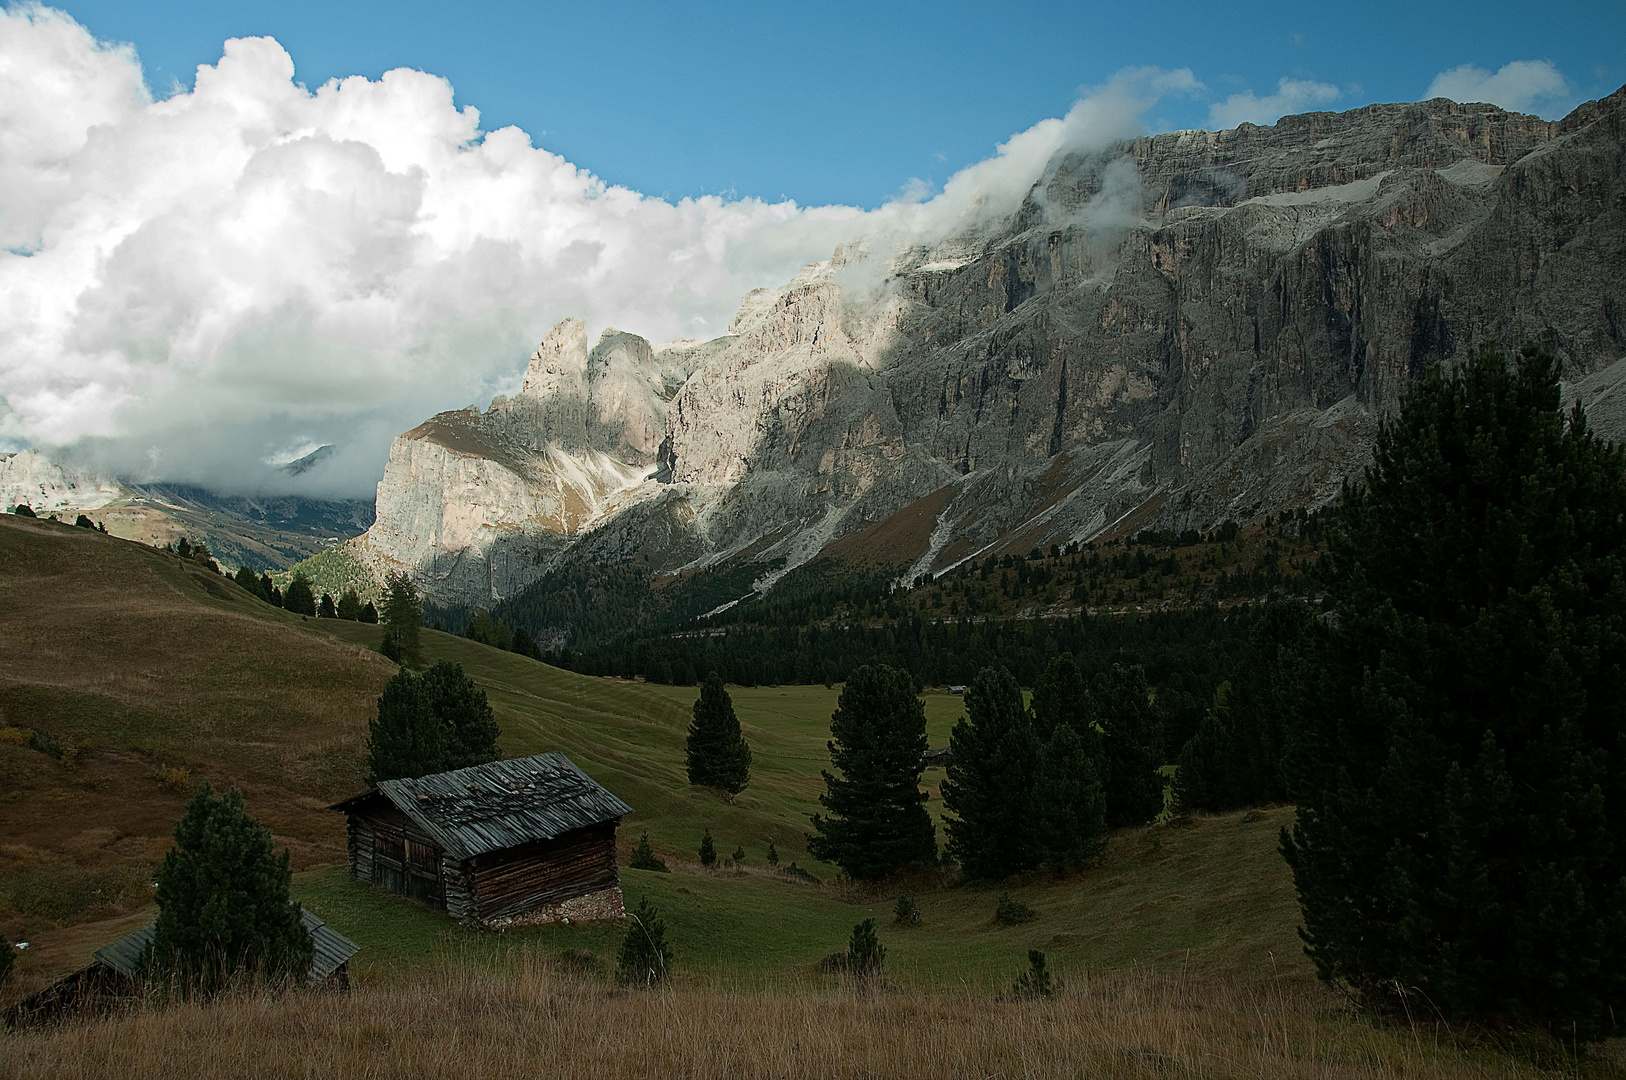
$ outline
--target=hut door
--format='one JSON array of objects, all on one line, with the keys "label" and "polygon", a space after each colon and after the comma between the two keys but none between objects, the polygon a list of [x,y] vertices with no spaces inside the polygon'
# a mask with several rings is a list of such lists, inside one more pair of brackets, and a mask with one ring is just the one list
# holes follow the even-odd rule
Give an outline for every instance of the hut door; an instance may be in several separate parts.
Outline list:
[{"label": "hut door", "polygon": [[445,904],[441,880],[441,854],[436,847],[407,837],[405,841],[404,893],[414,899],[436,908],[444,908]]},{"label": "hut door", "polygon": [[403,869],[404,858],[403,841],[399,834],[375,828],[374,837],[374,882],[386,890],[399,893],[404,892]]}]

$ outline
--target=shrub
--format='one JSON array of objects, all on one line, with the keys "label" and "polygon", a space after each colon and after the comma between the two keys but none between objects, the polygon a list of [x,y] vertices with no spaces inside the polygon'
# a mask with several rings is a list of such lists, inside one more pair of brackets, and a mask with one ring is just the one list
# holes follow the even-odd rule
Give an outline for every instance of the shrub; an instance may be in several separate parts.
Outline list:
[{"label": "shrub", "polygon": [[786,866],[779,869],[781,875],[791,879],[811,884],[822,884],[821,880],[817,876],[803,868],[800,867],[793,861]]},{"label": "shrub", "polygon": [[629,913],[629,924],[618,954],[617,969],[619,979],[624,985],[651,986],[668,977],[673,952],[665,939],[665,925],[657,910],[646,897],[642,897],[633,911]]},{"label": "shrub", "polygon": [[765,860],[769,866],[777,868],[779,863],[779,856],[776,850],[774,843],[770,840],[767,850]]},{"label": "shrub", "polygon": [[171,766],[161,763],[148,773],[161,788],[179,794],[184,794],[193,791],[193,785],[189,769],[179,766]]},{"label": "shrub", "polygon": [[745,852],[742,846],[738,846],[732,855],[733,864],[742,866],[745,859]]},{"label": "shrub", "polygon": [[916,926],[922,923],[922,915],[912,895],[908,893],[904,893],[899,896],[894,908],[894,923],[903,926]]},{"label": "shrub", "polygon": [[1012,898],[1008,890],[1001,894],[996,906],[995,921],[1005,925],[1014,925],[1031,921],[1036,917],[1036,912],[1028,905]]},{"label": "shrub", "polygon": [[647,830],[644,830],[637,845],[632,852],[629,862],[629,868],[660,872],[670,872],[665,862],[655,855],[650,844]]},{"label": "shrub", "polygon": [[33,734],[30,729],[9,726],[0,728],[0,742],[21,747],[30,746]]}]

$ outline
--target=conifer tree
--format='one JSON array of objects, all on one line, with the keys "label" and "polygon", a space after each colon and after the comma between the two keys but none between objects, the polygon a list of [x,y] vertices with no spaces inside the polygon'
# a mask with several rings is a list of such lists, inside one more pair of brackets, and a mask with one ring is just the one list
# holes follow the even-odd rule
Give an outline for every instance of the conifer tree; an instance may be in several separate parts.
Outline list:
[{"label": "conifer tree", "polygon": [[291,613],[308,616],[316,616],[317,612],[315,596],[308,580],[302,575],[296,575],[283,595],[283,607]]},{"label": "conifer tree", "polygon": [[719,788],[729,795],[730,800],[748,785],[752,757],[750,747],[744,738],[729,695],[720,676],[713,670],[702,684],[700,694],[693,707],[693,718],[686,737],[686,764],[690,784]]},{"label": "conifer tree", "polygon": [[336,606],[336,614],[338,618],[350,621],[359,621],[362,613],[362,607],[359,595],[354,588],[347,588],[341,595]]},{"label": "conifer tree", "polygon": [[1147,824],[1163,812],[1164,804],[1161,724],[1151,701],[1142,667],[1115,664],[1095,677],[1091,686],[1091,698],[1105,736],[1105,767],[1106,823],[1111,829]]},{"label": "conifer tree", "polygon": [[1066,722],[1056,725],[1042,752],[1033,788],[1040,862],[1061,873],[1075,873],[1104,850],[1106,842],[1105,793],[1099,774],[1100,759]]},{"label": "conifer tree", "polygon": [[1287,739],[1286,719],[1294,713],[1303,686],[1302,651],[1313,617],[1307,607],[1299,601],[1273,602],[1251,636],[1249,646],[1236,672],[1216,690],[1214,700],[1196,731],[1179,753],[1173,787],[1176,806],[1183,812],[1198,810],[1220,812],[1287,801],[1282,761]]},{"label": "conifer tree", "polygon": [[629,868],[659,872],[669,872],[669,868],[653,851],[646,828],[642,833],[639,842],[630,855]]},{"label": "conifer tree", "polygon": [[159,872],[155,899],[160,911],[145,963],[152,976],[173,980],[182,991],[209,993],[219,989],[226,980],[245,973],[269,980],[302,982],[312,962],[312,939],[302,926],[299,906],[290,901],[289,851],[274,854],[271,833],[246,813],[241,792],[234,788],[219,798],[205,782],[192,797],[174,831],[175,847],[167,854]]},{"label": "conifer tree", "polygon": [[517,654],[536,660],[542,660],[541,651],[531,634],[523,626],[514,628],[512,639],[511,650]]},{"label": "conifer tree", "polygon": [[324,618],[337,618],[338,615],[334,600],[330,593],[324,592],[321,597],[317,612],[319,617]]},{"label": "conifer tree", "polygon": [[386,593],[382,618],[385,625],[384,653],[404,666],[419,666],[422,661],[422,651],[420,642],[421,604],[417,588],[408,575],[402,572],[391,572],[386,579]]},{"label": "conifer tree", "polygon": [[36,512],[26,502],[16,504],[13,509],[13,514],[16,516],[30,518],[37,518]]},{"label": "conifer tree", "polygon": [[233,580],[246,591],[257,598],[264,599],[264,595],[261,590],[259,579],[248,566],[244,565],[240,567],[233,576]]},{"label": "conifer tree", "polygon": [[484,763],[500,757],[495,743],[500,733],[484,692],[453,662],[442,660],[419,676],[404,668],[388,681],[378,701],[377,713],[369,725],[368,752],[368,784],[376,784],[379,780],[421,776]]},{"label": "conifer tree", "polygon": [[282,607],[282,599],[280,593],[268,572],[262,572],[259,578],[259,595],[269,603],[276,607]]},{"label": "conifer tree", "polygon": [[808,853],[841,867],[849,876],[861,880],[878,878],[916,863],[934,863],[936,856],[935,828],[925,808],[926,797],[920,790],[921,756],[928,747],[924,706],[908,673],[883,665],[859,667],[845,683],[831,722],[831,739],[827,745],[839,777],[823,771],[827,792],[819,797],[829,816],[814,814],[811,820],[817,835],[808,837]]},{"label": "conifer tree", "polygon": [[379,614],[377,609],[372,601],[368,601],[363,606],[359,617],[359,621],[366,624],[377,624],[379,621]]},{"label": "conifer tree", "polygon": [[956,721],[951,734],[952,756],[942,788],[945,809],[955,816],[945,819],[948,848],[972,878],[999,878],[1034,867],[1040,859],[1032,789],[1042,750],[1022,698],[1020,687],[1005,668],[984,668],[965,691],[966,716]]},{"label": "conifer tree", "polygon": [[646,897],[640,897],[639,903],[629,915],[629,923],[618,954],[618,976],[623,984],[637,986],[652,986],[668,977],[672,958],[672,951],[665,937],[666,927],[658,912]]},{"label": "conifer tree", "polygon": [[708,827],[704,832],[698,851],[699,860],[703,866],[708,868],[714,865],[717,859],[714,842]]},{"label": "conifer tree", "polygon": [[1396,1005],[1410,992],[1448,1018],[1511,1017],[1545,1024],[1568,1041],[1618,1035],[1626,1018],[1626,641],[1626,453],[1595,438],[1580,410],[1561,412],[1557,364],[1544,346],[1526,345],[1513,372],[1491,346],[1448,375],[1434,368],[1404,396],[1398,418],[1384,424],[1363,486],[1344,491],[1343,523],[1322,573],[1336,605],[1336,625],[1316,628],[1313,671],[1290,743],[1286,770],[1299,815],[1281,842],[1299,893],[1307,948],[1322,978],[1346,985],[1371,1003]]},{"label": "conifer tree", "polygon": [[1043,675],[1033,689],[1031,712],[1036,736],[1042,742],[1048,741],[1057,724],[1066,724],[1085,745],[1087,750],[1095,754],[1100,752],[1101,735],[1097,727],[1097,717],[1091,705],[1085,680],[1072,654],[1064,653],[1049,662]]}]

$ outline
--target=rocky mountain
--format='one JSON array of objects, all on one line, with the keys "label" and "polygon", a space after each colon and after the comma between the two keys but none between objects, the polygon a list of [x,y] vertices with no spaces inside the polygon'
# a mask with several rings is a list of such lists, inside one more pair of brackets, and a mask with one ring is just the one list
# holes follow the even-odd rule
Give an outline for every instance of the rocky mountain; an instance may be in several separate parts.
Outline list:
[{"label": "rocky mountain", "polygon": [[[59,462],[36,450],[0,454],[0,507],[7,511],[24,502],[41,516],[53,515],[70,522],[82,513],[114,535],[154,545],[171,543],[183,535],[203,543],[230,568],[247,563],[258,570],[280,570],[363,533],[373,522],[373,507],[364,501],[307,499],[291,496],[228,496],[189,485],[139,483],[110,476],[89,468]],[[294,464],[308,469],[321,450]]]},{"label": "rocky mountain", "polygon": [[406,568],[439,600],[485,606],[569,566],[637,564],[654,577],[741,566],[759,590],[823,552],[917,576],[971,557],[1157,527],[1183,530],[1328,502],[1367,461],[1380,418],[1428,365],[1458,359],[1479,342],[1547,341],[1563,359],[1567,378],[1605,398],[1626,348],[1626,88],[1557,122],[1443,100],[1286,117],[1273,126],[1157,134],[1095,154],[1057,154],[1014,212],[973,221],[942,242],[897,250],[856,242],[781,287],[747,296],[725,337],[661,346],[609,329],[592,346],[580,321],[560,323],[533,356],[518,396],[437,417],[396,439],[377,497],[377,522],[341,554],[370,575]]}]

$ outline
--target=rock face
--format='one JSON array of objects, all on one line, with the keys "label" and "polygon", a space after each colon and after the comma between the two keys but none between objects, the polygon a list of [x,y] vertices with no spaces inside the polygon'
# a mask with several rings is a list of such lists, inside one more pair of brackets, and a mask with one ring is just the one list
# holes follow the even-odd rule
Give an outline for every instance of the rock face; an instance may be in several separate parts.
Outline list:
[{"label": "rock face", "polygon": [[40,515],[55,513],[71,521],[79,513],[104,507],[127,496],[127,491],[115,480],[76,468],[55,463],[35,449],[0,455],[0,508],[7,512],[20,503],[26,503]]},{"label": "rock face", "polygon": [[1626,89],[1555,122],[1443,100],[1283,118],[1275,127],[1157,135],[1096,155],[1056,156],[1013,216],[980,223],[933,247],[879,255],[853,245],[781,287],[748,295],[726,337],[656,349],[638,337],[607,330],[590,352],[580,322],[562,322],[536,352],[520,395],[479,411],[444,414],[398,439],[378,495],[378,522],[356,548],[371,565],[410,568],[434,596],[481,604],[512,593],[562,561],[642,558],[667,571],[736,558],[777,566],[759,585],[840,540],[846,552],[893,562],[904,576],[943,569],[977,553],[1031,548],[1152,526],[1187,529],[1328,501],[1367,462],[1379,419],[1428,365],[1459,359],[1480,341],[1546,340],[1596,397],[1616,385],[1595,375],[1626,353]]}]

